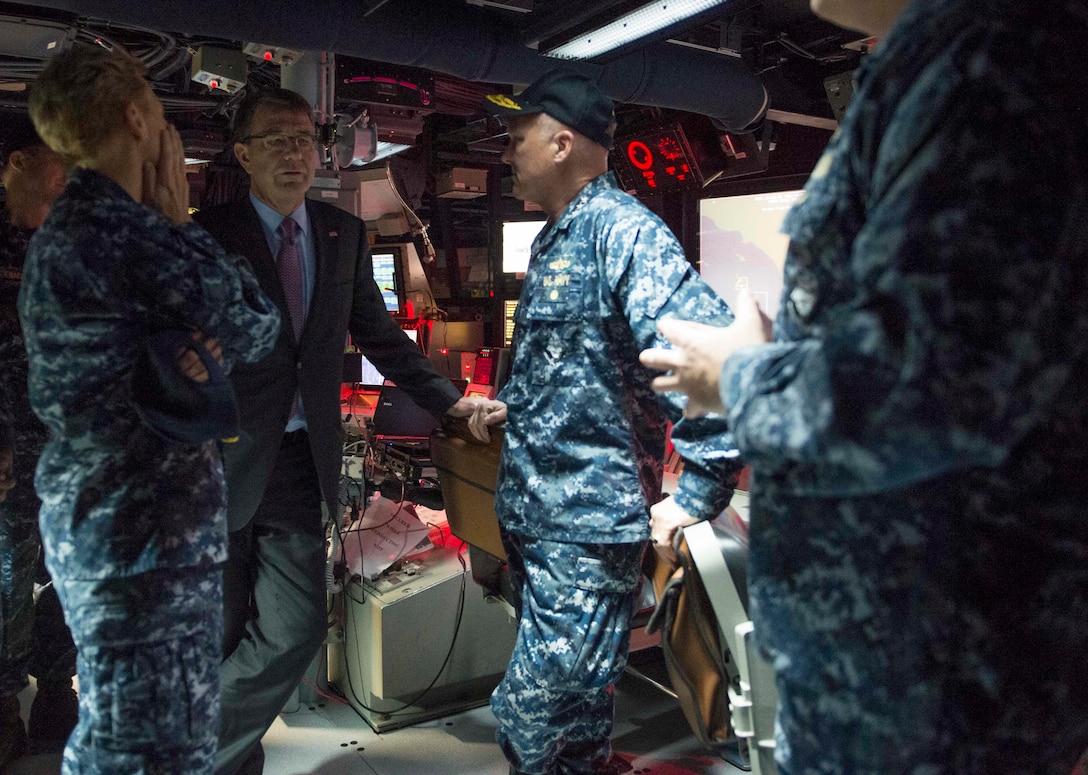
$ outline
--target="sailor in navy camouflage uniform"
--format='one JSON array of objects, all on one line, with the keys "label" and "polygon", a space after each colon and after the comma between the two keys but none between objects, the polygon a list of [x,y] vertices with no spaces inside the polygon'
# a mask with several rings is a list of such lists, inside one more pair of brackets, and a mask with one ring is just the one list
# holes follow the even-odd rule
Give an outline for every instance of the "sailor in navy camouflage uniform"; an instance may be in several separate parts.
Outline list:
[{"label": "sailor in navy camouflage uniform", "polygon": [[42,138],[75,165],[66,189],[30,243],[19,304],[29,357],[31,404],[52,434],[38,466],[36,485],[43,502],[40,520],[46,557],[79,651],[80,721],[64,752],[63,773],[128,773],[186,775],[212,772],[217,737],[222,626],[222,563],[226,557],[225,490],[220,454],[215,440],[193,445],[167,441],[142,424],[134,408],[130,377],[145,336],[156,326],[185,327],[217,341],[224,363],[256,360],[272,350],[280,319],[242,258],[229,257],[202,228],[190,221],[180,136],[164,119],[162,105],[142,77],[143,66],[126,55],[79,46],[53,57],[32,89],[29,109]]},{"label": "sailor in navy camouflage uniform", "polygon": [[27,393],[28,364],[16,305],[28,241],[65,185],[65,174],[61,159],[38,138],[28,117],[21,114],[3,117],[8,136],[4,145],[5,158],[0,174],[7,200],[0,212],[0,726],[0,772],[27,744],[17,696],[28,684],[28,671],[38,681],[30,716],[30,753],[60,750],[75,723],[76,702],[71,680],[75,673],[75,649],[54,590],[46,586],[35,603],[34,582],[49,582],[40,560],[39,503],[33,482],[36,464],[49,432],[33,413]]},{"label": "sailor in navy camouflage uniform", "polygon": [[[1067,775],[1088,743],[1088,388],[1088,69],[1083,67],[1088,11],[1081,0],[1038,5],[1003,0],[889,0],[841,4],[829,13],[844,24],[884,38],[859,72],[853,103],[784,227],[792,239],[773,344],[750,346],[760,323],[752,301],[736,306],[737,322],[725,332],[673,325],[664,328],[686,351],[681,360],[653,356],[645,362],[678,371],[657,384],[662,390],[684,385],[709,409],[727,407],[738,444],[753,467],[750,586],[757,635],[777,668],[781,701],[777,755],[783,775]],[[699,379],[716,347],[721,381]]]},{"label": "sailor in navy camouflage uniform", "polygon": [[494,95],[492,109],[508,117],[510,142],[503,159],[512,166],[517,197],[539,203],[551,218],[535,241],[516,316],[512,373],[497,402],[478,409],[473,422],[507,422],[495,502],[512,575],[521,594],[519,632],[510,664],[490,703],[499,723],[498,739],[515,772],[536,775],[610,773],[613,687],[625,666],[643,552],[650,534],[649,518],[711,519],[726,507],[741,464],[725,436],[724,417],[678,422],[671,437],[686,466],[674,497],[659,504],[667,423],[680,419],[679,395],[660,400],[650,389],[651,373],[637,362],[639,350],[657,341],[656,321],[663,316],[698,317],[726,325],[733,319],[729,309],[699,277],[662,221],[618,187],[606,167],[614,124],[611,102],[586,78],[555,71],[544,76],[515,99]]}]

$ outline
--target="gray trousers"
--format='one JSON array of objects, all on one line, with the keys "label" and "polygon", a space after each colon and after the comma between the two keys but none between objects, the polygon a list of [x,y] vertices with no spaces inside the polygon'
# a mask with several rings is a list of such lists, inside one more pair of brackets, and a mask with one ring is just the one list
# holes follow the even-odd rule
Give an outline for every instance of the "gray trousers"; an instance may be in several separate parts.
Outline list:
[{"label": "gray trousers", "polygon": [[244,529],[230,533],[230,554],[224,574],[224,661],[222,665],[222,722],[215,771],[218,775],[234,775],[252,752],[291,695],[324,640],[327,626],[325,585],[323,571],[325,554],[320,505],[321,495],[305,432],[286,434],[271,479],[256,515]]}]

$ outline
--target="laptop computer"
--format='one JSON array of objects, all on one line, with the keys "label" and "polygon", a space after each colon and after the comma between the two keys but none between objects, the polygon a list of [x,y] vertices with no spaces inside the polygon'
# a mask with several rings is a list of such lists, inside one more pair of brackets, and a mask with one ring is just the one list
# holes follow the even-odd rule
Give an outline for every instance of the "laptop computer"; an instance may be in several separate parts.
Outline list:
[{"label": "laptop computer", "polygon": [[387,379],[381,389],[373,416],[373,429],[375,444],[386,446],[421,460],[429,459],[430,433],[441,424],[439,419],[426,410],[418,406],[405,392]]}]

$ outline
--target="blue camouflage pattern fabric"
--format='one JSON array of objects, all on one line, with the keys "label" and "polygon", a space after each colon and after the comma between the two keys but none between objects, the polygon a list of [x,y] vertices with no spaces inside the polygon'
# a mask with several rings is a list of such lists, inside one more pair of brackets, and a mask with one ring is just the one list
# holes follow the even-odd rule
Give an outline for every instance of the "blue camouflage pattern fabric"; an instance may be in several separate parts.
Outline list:
[{"label": "blue camouflage pattern fabric", "polygon": [[36,486],[43,503],[40,520],[50,573],[65,580],[115,578],[159,569],[214,565],[225,560],[224,484],[220,455],[215,441],[196,446],[167,443],[143,426],[132,404],[130,374],[147,332],[155,328],[194,328],[218,339],[227,367],[236,360],[252,362],[272,351],[280,317],[241,257],[228,257],[208,233],[194,223],[177,226],[155,211],[135,201],[113,181],[91,170],[77,169],[30,243],[19,306],[30,360],[29,392],[33,408],[52,433],[37,469]]},{"label": "blue camouflage pattern fabric", "polygon": [[573,774],[604,772],[611,755],[610,737],[613,725],[613,688],[625,668],[630,636],[630,622],[638,594],[644,544],[581,544],[551,541],[508,533],[502,534],[514,588],[527,598],[518,599],[519,628],[508,671],[492,695],[491,709],[502,722],[497,733],[500,745],[517,772]]},{"label": "blue camouflage pattern fabric", "polygon": [[37,610],[32,599],[35,580],[41,581],[38,511],[40,503],[34,489],[33,479],[38,458],[48,436],[47,430],[30,408],[27,390],[28,363],[16,303],[28,241],[33,231],[12,226],[7,209],[0,208],[0,448],[12,449],[14,453],[13,470],[17,484],[0,504],[0,696],[18,693],[28,684],[28,669],[39,679],[54,680],[70,677],[75,671],[75,650],[56,606],[45,606]]},{"label": "blue camouflage pattern fabric", "polygon": [[1088,273],[1088,116],[1083,109],[1088,70],[1068,64],[1083,60],[1088,16],[1084,2],[1053,2],[1042,14],[1031,3],[916,0],[860,69],[853,102],[784,227],[791,239],[774,343],[737,352],[722,367],[721,394],[740,448],[752,466],[750,595],[757,636],[776,667],[781,698],[777,755],[782,775],[991,775],[997,773],[1068,774],[1088,741],[1088,529]]},{"label": "blue camouflage pattern fabric", "polygon": [[0,505],[0,511],[4,512],[3,524],[18,533],[17,542],[29,528],[36,534],[38,500],[33,488],[34,466],[49,433],[31,410],[27,393],[28,365],[21,327],[19,323],[16,302],[27,244],[34,231],[11,226],[7,210],[0,208],[0,448],[14,449],[15,455],[14,471],[17,483]]},{"label": "blue camouflage pattern fabric", "polygon": [[683,396],[656,396],[649,386],[654,374],[637,362],[640,350],[665,344],[655,327],[661,317],[699,318],[726,326],[733,314],[698,275],[663,222],[618,187],[611,172],[592,180],[535,240],[516,315],[511,376],[499,396],[508,408],[495,503],[512,567],[525,566],[519,577],[522,602],[517,643],[508,671],[492,697],[500,744],[519,773],[594,773],[609,756],[613,709],[612,684],[626,664],[629,624],[640,574],[638,560],[649,536],[648,509],[661,498],[662,462],[669,423],[674,422],[671,438],[685,465],[674,497],[691,516],[714,518],[728,503],[740,464],[722,416],[682,421]]},{"label": "blue camouflage pattern fabric", "polygon": [[0,213],[0,447],[15,451],[13,470],[17,483],[0,505],[0,658],[0,696],[15,694],[27,685],[27,666],[31,654],[33,623],[33,570],[40,543],[37,531],[37,501],[33,487],[33,466],[25,463],[36,459],[47,434],[44,427],[30,409],[26,394],[27,361],[15,305],[27,243],[32,232],[12,226],[7,212],[4,208]]},{"label": "blue camouflage pattern fabric", "polygon": [[665,438],[669,421],[676,423],[670,438],[685,463],[675,499],[690,515],[712,519],[728,505],[736,472],[742,468],[722,416],[681,421],[684,398],[678,394],[658,396],[649,387],[654,374],[637,361],[641,348],[668,345],[655,328],[660,317],[693,318],[724,326],[732,321],[732,313],[687,261],[680,246],[664,223],[635,199],[618,188],[611,172],[588,183],[552,225],[536,237],[515,318],[514,351],[509,380],[497,398],[507,404],[507,420],[496,494],[496,513],[507,530],[550,540],[613,543],[645,541],[649,538],[648,508],[660,499]]},{"label": "blue camouflage pattern fabric", "polygon": [[80,704],[79,721],[63,753],[62,772],[66,775],[182,775],[213,772],[218,741],[222,620],[222,570],[204,567],[152,571],[141,575],[139,585],[129,579],[77,580],[57,585],[79,647]]},{"label": "blue camouflage pattern fabric", "polygon": [[218,725],[222,624],[222,564],[227,552],[225,479],[217,442],[189,445],[166,441],[142,424],[133,405],[130,374],[147,333],[162,328],[194,328],[218,339],[227,368],[236,360],[255,361],[271,351],[281,323],[275,305],[263,294],[244,259],[229,255],[197,224],[175,225],[96,171],[77,169],[29,245],[19,304],[30,365],[30,404],[51,432],[35,475],[45,556],[79,652],[80,721],[64,753],[63,773],[212,773]]}]

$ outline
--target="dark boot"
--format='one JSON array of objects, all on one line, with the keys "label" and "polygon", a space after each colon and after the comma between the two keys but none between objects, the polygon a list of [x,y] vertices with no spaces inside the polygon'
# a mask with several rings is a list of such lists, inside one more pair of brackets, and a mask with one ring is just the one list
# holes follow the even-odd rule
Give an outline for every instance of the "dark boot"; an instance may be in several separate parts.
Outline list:
[{"label": "dark boot", "polygon": [[72,678],[55,682],[39,681],[36,694],[31,707],[28,726],[29,750],[31,754],[53,754],[62,752],[70,735],[78,721],[78,697],[72,685]]},{"label": "dark boot", "polygon": [[0,772],[6,772],[13,762],[27,752],[27,736],[20,714],[20,705],[18,697],[13,694],[0,699]]}]

